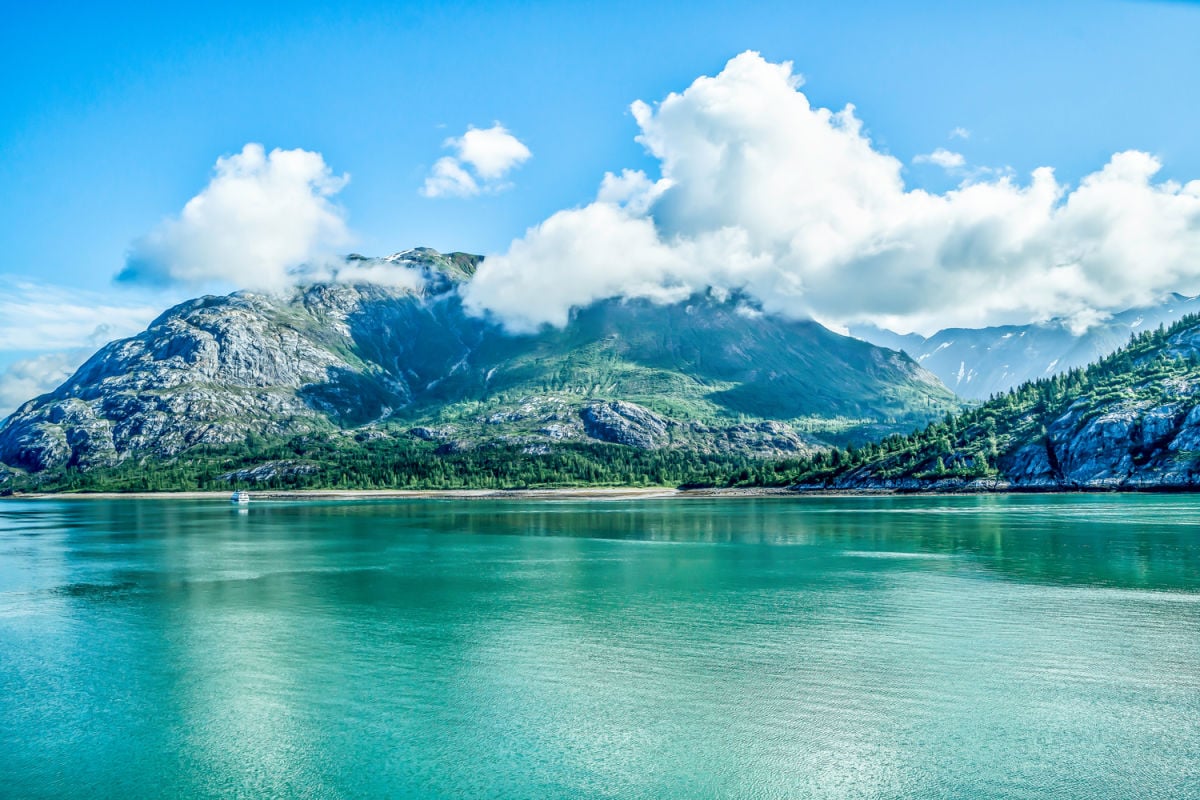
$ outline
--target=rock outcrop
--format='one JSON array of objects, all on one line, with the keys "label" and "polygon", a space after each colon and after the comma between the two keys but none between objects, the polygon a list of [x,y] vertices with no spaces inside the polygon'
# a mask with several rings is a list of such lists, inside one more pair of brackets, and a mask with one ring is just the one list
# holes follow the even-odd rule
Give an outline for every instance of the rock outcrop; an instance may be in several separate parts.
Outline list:
[{"label": "rock outcrop", "polygon": [[231,483],[265,483],[281,478],[312,474],[320,471],[320,467],[316,464],[304,463],[290,460],[266,462],[255,467],[230,472],[220,476],[219,480]]},{"label": "rock outcrop", "polygon": [[669,421],[636,404],[622,401],[587,404],[580,412],[588,436],[602,441],[626,445],[642,449],[655,449],[665,446],[669,440],[668,427]]}]

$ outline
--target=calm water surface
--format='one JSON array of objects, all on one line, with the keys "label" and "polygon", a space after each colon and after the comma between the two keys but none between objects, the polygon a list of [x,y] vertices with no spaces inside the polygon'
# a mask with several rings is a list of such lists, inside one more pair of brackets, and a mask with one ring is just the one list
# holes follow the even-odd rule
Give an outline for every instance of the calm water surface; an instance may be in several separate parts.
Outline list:
[{"label": "calm water surface", "polygon": [[1200,498],[1080,495],[1065,497],[747,499],[666,501],[424,501],[254,504],[244,512],[217,501],[136,500],[0,502],[0,795],[7,797],[820,798],[1200,798]]}]

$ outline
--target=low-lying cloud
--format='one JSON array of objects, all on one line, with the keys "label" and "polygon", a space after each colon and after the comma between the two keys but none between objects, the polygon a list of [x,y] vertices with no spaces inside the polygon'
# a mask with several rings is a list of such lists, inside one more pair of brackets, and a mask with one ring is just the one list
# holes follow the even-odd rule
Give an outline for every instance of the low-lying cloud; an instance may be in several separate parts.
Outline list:
[{"label": "low-lying cloud", "polygon": [[508,173],[531,158],[532,154],[527,146],[498,122],[488,129],[470,128],[461,136],[447,139],[442,146],[454,150],[454,155],[440,158],[433,166],[420,191],[427,197],[466,197],[503,190],[509,186],[504,180]]},{"label": "low-lying cloud", "polygon": [[155,285],[230,283],[243,288],[275,289],[296,281],[296,271],[318,267],[351,241],[343,210],[333,199],[348,181],[348,176],[334,174],[319,153],[299,149],[266,151],[261,144],[246,144],[240,153],[218,158],[211,182],[186,204],[179,216],[163,221],[155,230],[134,242],[118,281]]},{"label": "low-lying cloud", "polygon": [[143,302],[127,304],[115,303],[94,292],[78,291],[11,278],[5,281],[8,288],[0,302],[0,358],[21,354],[0,372],[0,420],[22,403],[56,388],[102,345],[112,340],[133,334],[142,329],[162,311],[159,305]]},{"label": "low-lying cloud", "polygon": [[130,335],[140,330],[161,313],[162,308],[147,297],[139,297],[135,302],[121,303],[96,292],[69,289],[10,277],[4,280],[6,290],[0,300],[0,351],[46,351],[98,346],[118,337]]},{"label": "low-lying cloud", "polygon": [[91,349],[74,349],[67,351],[45,353],[13,362],[0,372],[0,422],[24,403],[57,388],[83,364],[92,353]]},{"label": "low-lying cloud", "polygon": [[[526,232],[503,253],[489,256],[465,291],[468,308],[492,314],[516,332],[565,323],[571,308],[609,297],[677,298],[708,286],[746,291],[769,311],[845,324],[867,321],[901,330],[927,331],[951,325],[971,326],[1068,316],[1084,324],[1112,310],[1149,302],[1167,291],[1200,292],[1200,180],[1183,183],[1155,179],[1162,166],[1152,154],[1123,151],[1072,187],[1058,181],[1050,167],[1038,168],[1023,182],[1003,170],[974,169],[960,186],[941,194],[905,187],[902,161],[874,147],[852,105],[836,111],[811,106],[790,63],[774,64],[749,51],[732,59],[716,77],[705,77],[654,105],[638,101],[631,106],[642,146],[659,162],[657,178],[636,170],[606,175],[593,203],[557,213]],[[957,169],[959,159],[934,152],[929,161]]]}]

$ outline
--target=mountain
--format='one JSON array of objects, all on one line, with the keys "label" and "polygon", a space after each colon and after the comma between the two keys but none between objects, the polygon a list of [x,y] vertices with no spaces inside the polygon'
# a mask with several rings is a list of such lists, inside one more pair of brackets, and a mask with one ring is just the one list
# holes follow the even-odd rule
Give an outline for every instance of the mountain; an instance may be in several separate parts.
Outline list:
[{"label": "mountain", "polygon": [[1186,315],[1200,312],[1200,298],[1173,294],[1157,304],[1125,310],[1077,334],[1066,319],[1054,319],[1043,323],[975,329],[954,328],[942,330],[928,337],[912,334],[901,334],[867,325],[851,328],[852,335],[880,346],[903,351],[936,375],[962,398],[983,400],[1026,382],[1090,364],[1111,353],[1128,342],[1132,334],[1170,323]]},{"label": "mountain", "polygon": [[959,416],[950,416],[913,435],[888,437],[875,446],[813,457],[782,478],[811,487],[922,490],[950,490],[967,488],[1045,490],[1082,489],[1195,489],[1200,487],[1200,315],[1188,315],[1171,326],[1142,332],[1124,347],[1091,366],[1025,384]]},{"label": "mountain", "polygon": [[24,404],[0,428],[0,459],[14,475],[40,475],[44,485],[84,473],[123,472],[131,481],[151,463],[160,476],[168,466],[189,480],[210,480],[219,467],[230,467],[222,478],[320,481],[333,470],[350,483],[364,460],[410,464],[456,462],[465,475],[489,448],[522,461],[548,456],[620,461],[622,450],[662,452],[658,465],[685,463],[684,453],[740,460],[806,455],[826,448],[829,441],[854,441],[912,428],[959,406],[934,376],[902,354],[831,332],[817,323],[766,316],[742,298],[699,295],[676,305],[607,300],[576,312],[567,327],[519,337],[463,311],[458,289],[472,277],[480,257],[420,249],[377,260],[350,257],[377,276],[374,284],[321,283],[274,295],[247,293],[193,299],[167,311],[137,336],[104,346],[56,391]]}]

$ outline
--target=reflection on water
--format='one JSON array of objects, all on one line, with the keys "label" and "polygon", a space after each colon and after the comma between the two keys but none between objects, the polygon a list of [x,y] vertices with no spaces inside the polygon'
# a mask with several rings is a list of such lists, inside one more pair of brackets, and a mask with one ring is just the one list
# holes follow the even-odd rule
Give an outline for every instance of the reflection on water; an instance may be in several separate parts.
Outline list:
[{"label": "reflection on water", "polygon": [[998,797],[1199,796],[1200,782],[1200,501],[1184,496],[1076,496],[1068,497],[826,498],[659,501],[417,501],[254,504],[248,509],[207,501],[25,501],[0,503],[0,772],[21,797],[291,796],[532,797]]}]

